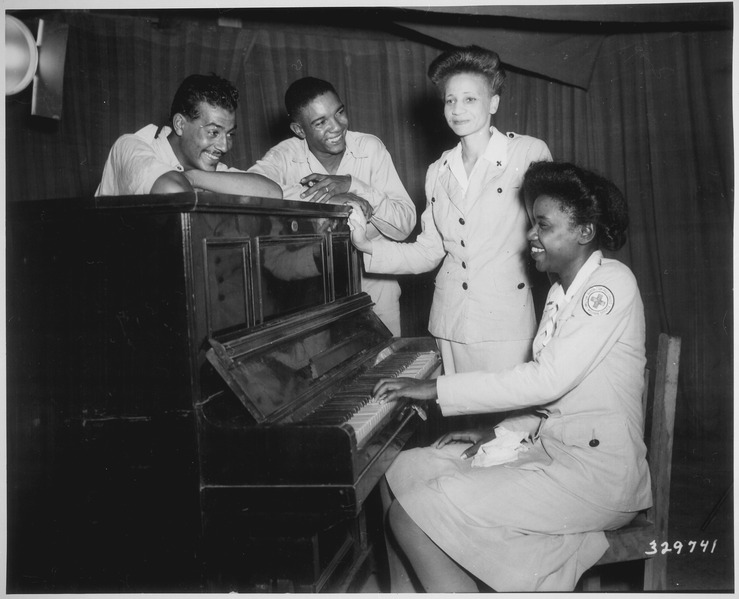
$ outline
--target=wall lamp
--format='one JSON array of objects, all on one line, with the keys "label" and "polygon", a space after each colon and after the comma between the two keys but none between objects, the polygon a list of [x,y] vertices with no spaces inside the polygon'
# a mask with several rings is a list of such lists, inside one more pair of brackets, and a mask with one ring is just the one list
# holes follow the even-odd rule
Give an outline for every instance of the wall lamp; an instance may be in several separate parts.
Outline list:
[{"label": "wall lamp", "polygon": [[61,116],[64,68],[68,35],[68,24],[39,19],[36,40],[26,25],[16,17],[5,14],[5,95],[9,96],[23,92],[33,80],[33,89],[31,107],[31,114],[60,120]]}]

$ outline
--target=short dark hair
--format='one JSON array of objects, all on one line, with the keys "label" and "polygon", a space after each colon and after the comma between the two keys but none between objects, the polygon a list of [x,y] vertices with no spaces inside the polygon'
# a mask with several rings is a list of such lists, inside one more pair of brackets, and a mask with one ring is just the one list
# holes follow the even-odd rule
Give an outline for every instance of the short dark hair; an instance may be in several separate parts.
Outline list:
[{"label": "short dark hair", "polygon": [[177,90],[173,99],[170,112],[170,122],[176,113],[182,114],[191,119],[198,118],[199,114],[198,108],[200,103],[205,102],[216,107],[222,108],[234,113],[238,107],[239,92],[231,82],[215,74],[204,75],[194,74],[185,78]]},{"label": "short dark hair", "polygon": [[326,93],[332,93],[339,97],[333,85],[327,81],[313,77],[304,77],[293,82],[286,91],[285,96],[285,105],[289,118],[294,122],[299,111],[317,97]]},{"label": "short dark hair", "polygon": [[449,78],[454,75],[464,73],[470,73],[482,75],[486,80],[493,95],[500,95],[506,77],[506,73],[501,64],[500,58],[497,53],[474,45],[452,48],[438,56],[430,65],[428,71],[428,76],[434,85],[442,89]]},{"label": "short dark hair", "polygon": [[571,223],[575,225],[591,223],[595,226],[598,246],[613,251],[620,249],[626,242],[629,219],[626,199],[616,185],[596,173],[566,162],[536,162],[531,164],[524,176],[523,185],[523,193],[527,201],[533,203],[540,195],[547,195],[560,202],[563,210],[569,214]]}]

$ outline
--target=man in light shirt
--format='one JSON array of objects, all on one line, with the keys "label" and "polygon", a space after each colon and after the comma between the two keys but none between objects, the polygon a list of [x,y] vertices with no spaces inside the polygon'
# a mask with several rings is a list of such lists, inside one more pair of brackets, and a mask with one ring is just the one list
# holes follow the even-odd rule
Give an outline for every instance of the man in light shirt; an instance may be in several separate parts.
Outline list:
[{"label": "man in light shirt", "polygon": [[[306,76],[292,83],[286,92],[285,103],[294,137],[281,142],[268,151],[248,172],[265,176],[280,184],[284,199],[292,200],[348,204],[360,209],[368,222],[368,237],[375,238],[382,235],[396,241],[404,241],[416,224],[416,210],[396,171],[391,157],[381,140],[374,135],[350,131],[346,108],[330,82]],[[375,303],[374,311],[395,336],[400,336],[400,286],[394,277],[362,273],[362,287]]]},{"label": "man in light shirt", "polygon": [[230,82],[216,75],[194,75],[187,77],[180,85],[172,102],[169,126],[147,125],[135,133],[122,135],[112,146],[95,196],[151,194],[162,194],[201,190],[229,194],[281,198],[281,189],[266,177],[227,167],[222,160],[231,148],[236,127],[236,114],[239,92]]}]

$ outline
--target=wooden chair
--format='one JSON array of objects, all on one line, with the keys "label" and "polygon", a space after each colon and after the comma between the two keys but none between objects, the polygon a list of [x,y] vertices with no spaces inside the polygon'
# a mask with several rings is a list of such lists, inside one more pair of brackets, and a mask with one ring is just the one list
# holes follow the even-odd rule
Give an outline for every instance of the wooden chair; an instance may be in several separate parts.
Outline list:
[{"label": "wooden chair", "polygon": [[645,390],[642,400],[645,407],[645,432],[651,416],[651,432],[649,437],[647,457],[652,480],[653,506],[644,512],[640,513],[632,523],[614,531],[605,532],[610,547],[600,560],[582,576],[582,589],[589,592],[601,590],[598,566],[636,560],[644,560],[643,591],[665,591],[667,586],[666,578],[667,554],[662,553],[662,543],[668,542],[668,520],[670,500],[671,465],[681,339],[662,333],[659,337],[658,348],[654,373],[654,386],[650,412],[648,403],[650,376],[649,369],[645,373]]}]

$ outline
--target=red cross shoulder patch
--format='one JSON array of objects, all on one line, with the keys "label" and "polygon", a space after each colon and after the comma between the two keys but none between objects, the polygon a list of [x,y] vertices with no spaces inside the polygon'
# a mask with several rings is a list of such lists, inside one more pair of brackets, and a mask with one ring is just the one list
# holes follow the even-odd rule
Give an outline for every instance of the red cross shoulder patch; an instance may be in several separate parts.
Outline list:
[{"label": "red cross shoulder patch", "polygon": [[592,316],[606,314],[610,313],[614,305],[615,300],[612,291],[604,286],[596,285],[587,289],[583,296],[582,302],[582,306],[585,312]]}]

